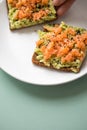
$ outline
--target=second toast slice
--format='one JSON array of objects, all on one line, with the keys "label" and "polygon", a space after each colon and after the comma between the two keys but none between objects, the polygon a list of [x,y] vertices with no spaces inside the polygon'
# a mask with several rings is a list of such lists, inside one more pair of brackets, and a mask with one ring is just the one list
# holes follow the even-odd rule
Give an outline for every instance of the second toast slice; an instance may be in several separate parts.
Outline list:
[{"label": "second toast slice", "polygon": [[86,30],[82,28],[74,27],[68,25],[62,22],[59,26],[59,24],[51,25],[45,25],[44,27],[44,31],[41,31],[40,29],[39,34],[40,38],[36,43],[36,47],[32,58],[32,62],[37,65],[46,67],[58,70],[71,71],[76,73],[80,71],[81,67],[82,64],[86,56],[87,46],[87,32]]}]

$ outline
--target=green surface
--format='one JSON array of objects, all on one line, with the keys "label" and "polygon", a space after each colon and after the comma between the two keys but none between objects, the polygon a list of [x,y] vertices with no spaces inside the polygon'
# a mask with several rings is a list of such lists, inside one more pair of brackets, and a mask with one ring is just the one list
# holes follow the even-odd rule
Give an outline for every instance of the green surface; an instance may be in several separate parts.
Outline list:
[{"label": "green surface", "polygon": [[49,86],[40,86],[30,85],[17,80],[11,77],[5,73],[1,70],[0,71],[0,130],[87,130],[87,75],[75,81],[63,85],[55,86],[47,87]]}]

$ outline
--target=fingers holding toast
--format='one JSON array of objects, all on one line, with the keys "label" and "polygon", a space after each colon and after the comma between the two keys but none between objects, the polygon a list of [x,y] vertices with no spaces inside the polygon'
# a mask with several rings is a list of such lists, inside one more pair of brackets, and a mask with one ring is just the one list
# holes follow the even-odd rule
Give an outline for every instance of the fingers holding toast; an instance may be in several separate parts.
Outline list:
[{"label": "fingers holding toast", "polygon": [[76,0],[54,0],[53,3],[57,10],[57,14],[59,17],[65,14],[75,1]]}]

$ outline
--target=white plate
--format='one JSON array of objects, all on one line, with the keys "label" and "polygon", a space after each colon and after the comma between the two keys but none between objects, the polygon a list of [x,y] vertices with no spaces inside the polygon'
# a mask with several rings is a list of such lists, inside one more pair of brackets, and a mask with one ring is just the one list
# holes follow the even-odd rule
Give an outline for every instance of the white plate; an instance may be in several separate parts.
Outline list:
[{"label": "white plate", "polygon": [[[85,60],[85,61],[80,72],[81,73],[75,74],[73,73],[61,72],[53,70],[50,70],[33,65],[31,60],[35,46],[35,42],[37,41],[38,37],[36,30],[41,29],[42,27],[42,25],[32,27],[20,30],[13,31],[13,32],[9,30],[9,26],[8,22],[7,13],[5,2],[4,0],[0,5],[0,65],[1,69],[2,69],[12,76],[22,81],[29,83],[41,85],[53,85],[60,84],[64,83],[69,82],[78,78],[86,74],[87,74],[87,60]],[[69,11],[63,18],[55,22],[60,23],[60,21],[63,21],[69,24],[82,27],[87,28],[87,19],[86,15],[87,9],[87,1],[85,0],[84,1],[84,2],[81,0],[76,0],[76,1],[72,7]]]}]

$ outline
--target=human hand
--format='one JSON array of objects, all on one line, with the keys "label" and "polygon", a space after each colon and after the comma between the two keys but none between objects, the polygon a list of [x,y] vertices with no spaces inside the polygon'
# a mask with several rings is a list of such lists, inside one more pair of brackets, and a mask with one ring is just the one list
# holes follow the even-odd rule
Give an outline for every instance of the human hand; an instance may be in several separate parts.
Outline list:
[{"label": "human hand", "polygon": [[57,10],[57,14],[59,18],[61,16],[64,15],[74,2],[76,0],[53,0],[53,3]]}]

